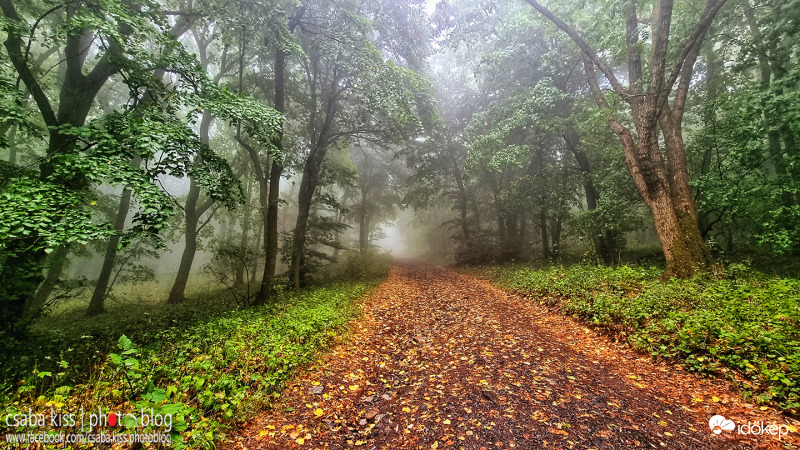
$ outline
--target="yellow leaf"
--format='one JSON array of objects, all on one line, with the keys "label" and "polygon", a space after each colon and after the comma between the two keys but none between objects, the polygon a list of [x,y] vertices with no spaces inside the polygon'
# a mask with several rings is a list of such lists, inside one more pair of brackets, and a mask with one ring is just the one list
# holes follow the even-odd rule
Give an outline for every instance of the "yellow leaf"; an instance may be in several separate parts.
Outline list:
[{"label": "yellow leaf", "polygon": [[668,432],[665,432],[664,434],[671,437],[674,435]]},{"label": "yellow leaf", "polygon": [[452,422],[448,419],[445,419],[443,422],[443,424],[448,425],[452,424],[450,423]]},{"label": "yellow leaf", "polygon": [[297,438],[295,442],[300,445],[303,445],[305,441],[305,439],[303,438]]},{"label": "yellow leaf", "polygon": [[359,389],[360,387],[357,385],[350,385],[349,388],[351,391],[355,391]]},{"label": "yellow leaf", "polygon": [[323,415],[324,413],[324,412],[321,408],[317,408],[314,412],[314,414],[318,417]]},{"label": "yellow leaf", "polygon": [[436,441],[431,445],[431,449],[434,450],[438,449],[438,441]]},{"label": "yellow leaf", "polygon": [[761,408],[760,406],[760,410],[764,411],[770,409],[766,406],[762,406]]},{"label": "yellow leaf", "polygon": [[403,407],[402,411],[403,410],[405,412],[409,412],[411,411],[409,407]]},{"label": "yellow leaf", "polygon": [[259,433],[260,436],[264,436],[268,434],[269,432],[266,430],[261,430]]},{"label": "yellow leaf", "polygon": [[712,398],[713,403],[714,401],[715,403],[720,401],[720,399],[718,397],[714,396]]}]

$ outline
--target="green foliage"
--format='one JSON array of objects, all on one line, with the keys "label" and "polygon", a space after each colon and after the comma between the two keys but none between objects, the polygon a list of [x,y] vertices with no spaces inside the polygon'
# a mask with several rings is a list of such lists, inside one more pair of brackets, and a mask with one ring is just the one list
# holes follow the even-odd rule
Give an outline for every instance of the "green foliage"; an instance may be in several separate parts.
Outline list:
[{"label": "green foliage", "polygon": [[366,250],[354,250],[348,251],[341,255],[337,262],[325,268],[322,274],[322,278],[328,282],[336,280],[348,280],[352,281],[363,280],[374,280],[383,278],[387,276],[391,265],[391,255],[372,247]]},{"label": "green foliage", "polygon": [[[124,334],[116,342],[117,351],[109,353],[106,362],[94,371],[87,381],[74,383],[62,374],[34,371],[4,405],[4,413],[44,409],[50,406],[73,412],[83,407],[87,410],[101,408],[123,411],[144,408],[173,415],[172,439],[174,448],[212,448],[215,442],[224,440],[232,425],[251,416],[278,396],[283,384],[297,368],[308,363],[340,333],[340,328],[358,313],[357,301],[365,296],[374,284],[370,282],[339,283],[325,288],[298,292],[274,305],[230,312],[186,329],[176,328],[161,330],[151,346],[139,347]],[[163,431],[151,426],[136,431]],[[121,423],[130,428],[137,425]]]},{"label": "green foliage", "polygon": [[[259,256],[252,248],[229,242],[215,242],[211,249],[213,255],[211,260],[203,267],[203,271],[209,274],[232,294],[238,305],[248,305],[256,292],[250,284],[250,279],[257,266],[257,260]],[[238,286],[236,278],[238,270],[242,271],[244,286]]]},{"label": "green foliage", "polygon": [[[698,206],[702,219],[702,231],[722,250],[730,251],[738,247],[763,247],[777,254],[792,254],[800,249],[800,231],[796,225],[800,220],[800,188],[797,155],[791,152],[771,156],[765,136],[782,128],[800,128],[800,114],[790,114],[787,103],[798,101],[786,99],[798,96],[796,91],[791,94],[777,94],[775,87],[763,92],[754,84],[733,94],[729,94],[703,107],[709,121],[693,135],[690,147],[696,177],[691,181],[698,193]],[[782,124],[771,124],[765,117],[781,117]],[[767,105],[764,109],[757,105]]]},{"label": "green foliage", "polygon": [[[3,138],[10,125],[34,135],[33,121],[24,113],[19,81],[23,81],[34,99],[42,120],[50,127],[49,137],[46,154],[24,168],[1,169],[7,175],[0,184],[0,196],[5,206],[0,212],[0,270],[4,279],[15,280],[0,287],[0,311],[2,326],[22,333],[24,326],[15,322],[39,284],[45,254],[61,246],[105,239],[115,233],[99,206],[95,186],[106,185],[132,190],[135,208],[132,228],[121,232],[120,248],[128,245],[134,237],[141,236],[164,248],[164,232],[172,215],[173,199],[159,186],[165,177],[191,177],[214,201],[233,208],[242,198],[240,183],[224,159],[212,152],[192,130],[198,112],[208,110],[219,118],[240,126],[254,139],[270,148],[273,158],[283,158],[271,145],[281,127],[282,115],[246,96],[234,94],[211,80],[198,59],[180,44],[159,2],[147,1],[133,4],[105,0],[93,3],[77,2],[57,4],[31,26],[27,19],[43,13],[36,4],[4,5],[5,19],[0,24],[7,35],[8,58],[0,56],[0,122]],[[52,78],[29,72],[30,50],[49,47],[57,54],[66,54],[66,76]],[[110,83],[127,98],[127,103],[114,101],[110,113],[96,95]],[[73,52],[81,52],[87,41],[94,45],[91,59]],[[56,110],[47,101],[52,87],[60,101]],[[174,80],[164,80],[164,72],[177,75]],[[34,66],[41,66],[49,56],[47,52]],[[117,74],[119,83],[108,81]],[[91,111],[91,106],[100,107],[100,112]],[[38,173],[28,169],[37,165]]]},{"label": "green foliage", "polygon": [[635,347],[658,356],[678,359],[690,369],[727,377],[740,384],[746,395],[754,397],[758,403],[772,403],[783,409],[796,412],[800,405],[800,279],[770,278],[739,264],[732,264],[724,276],[662,282],[657,279],[661,269],[654,267],[623,267],[614,268],[590,266],[554,267],[537,269],[521,266],[510,266],[485,270],[486,274],[503,286],[558,306],[565,313],[575,315],[594,325],[612,330]]},{"label": "green foliage", "polygon": [[[32,116],[32,112],[24,102],[25,96],[24,92],[17,88],[5,72],[3,65],[0,68],[0,131],[0,148],[7,148],[9,145],[5,130],[13,126],[15,126],[27,132],[32,136],[39,137],[41,132],[35,124],[31,120]],[[0,63],[4,62],[2,53],[0,53]]]}]

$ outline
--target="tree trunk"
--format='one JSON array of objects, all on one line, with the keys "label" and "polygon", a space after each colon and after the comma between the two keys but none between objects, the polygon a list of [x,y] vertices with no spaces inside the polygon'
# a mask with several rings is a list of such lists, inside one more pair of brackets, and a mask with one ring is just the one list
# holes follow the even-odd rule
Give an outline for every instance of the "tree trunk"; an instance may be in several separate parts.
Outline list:
[{"label": "tree trunk", "polygon": [[366,250],[369,244],[368,239],[369,234],[368,211],[367,196],[368,198],[368,185],[365,180],[358,184],[360,185],[361,192],[361,206],[359,220],[359,248],[362,252]]},{"label": "tree trunk", "polygon": [[562,233],[563,215],[559,214],[555,222],[553,229],[551,233],[552,237],[551,239],[552,243],[551,252],[553,258],[557,258],[560,254],[560,241]]},{"label": "tree trunk", "polygon": [[10,131],[8,140],[9,146],[9,163],[16,166],[17,160],[16,135],[17,130],[17,126],[12,126]]},{"label": "tree trunk", "polygon": [[[190,187],[184,207],[185,219],[185,247],[181,259],[178,271],[167,301],[168,304],[177,304],[183,302],[186,287],[197,248],[198,227],[200,216],[210,207],[210,200],[199,206],[198,202],[201,189],[197,184],[194,179],[190,178]],[[213,117],[210,111],[205,110],[202,116],[198,134],[201,140],[206,146],[209,142],[209,130]]]},{"label": "tree trunk", "polygon": [[299,289],[301,286],[301,273],[303,262],[303,257],[308,221],[314,193],[318,182],[319,171],[326,152],[328,148],[318,148],[311,153],[308,160],[305,165],[304,171],[299,190],[298,203],[298,214],[293,235],[292,248],[292,254],[290,272],[294,289]]},{"label": "tree trunk", "polygon": [[539,222],[542,244],[542,255],[544,259],[550,259],[551,257],[549,246],[549,242],[547,226],[547,220],[545,207],[543,205],[539,207],[538,216]]},{"label": "tree trunk", "polygon": [[180,262],[177,274],[169,295],[167,302],[169,304],[178,304],[183,302],[186,287],[197,248],[197,228],[199,221],[199,216],[197,213],[197,203],[200,193],[200,187],[196,184],[194,180],[190,180],[190,187],[185,206],[185,247]]},{"label": "tree trunk", "polygon": [[[251,222],[249,217],[250,213],[247,207],[251,199],[251,191],[252,185],[249,179],[246,185],[246,204],[242,208],[242,230],[240,240],[240,247],[244,250],[246,250],[248,246],[250,226]],[[240,264],[237,268],[235,277],[234,286],[239,287],[243,286],[245,282],[244,277],[245,268],[244,264]]]},{"label": "tree trunk", "polygon": [[109,283],[116,257],[118,247],[120,240],[120,233],[123,231],[131,203],[132,191],[128,189],[124,189],[121,195],[120,202],[117,215],[114,221],[113,226],[116,233],[108,241],[101,271],[87,310],[87,315],[92,316],[104,312],[104,302],[108,293]]},{"label": "tree trunk", "polygon": [[[341,247],[340,237],[341,233],[337,227],[334,231],[334,240],[335,246],[333,252],[333,259],[338,260],[340,252],[340,245]],[[345,205],[350,196],[350,189],[346,188],[342,196],[341,200],[340,205]],[[344,218],[340,207],[337,211],[336,219],[335,219],[337,223],[341,223]]]},{"label": "tree trunk", "polygon": [[451,150],[449,160],[451,164],[459,195],[459,200],[458,204],[460,216],[462,235],[465,245],[468,246],[471,244],[470,239],[470,234],[468,222],[468,196],[460,168],[456,159],[452,157],[452,152]]},{"label": "tree trunk", "polygon": [[[262,305],[271,299],[274,289],[274,283],[278,251],[278,221],[280,185],[280,181],[284,168],[282,162],[274,159],[270,168],[269,183],[264,221],[265,263],[261,286],[255,302]],[[277,49],[275,59],[275,108],[279,113],[284,114],[286,109],[285,84],[285,64],[287,55],[283,50]],[[273,144],[278,151],[283,151],[283,130],[282,127]],[[302,16],[302,7],[295,17]],[[289,29],[293,29],[291,23]]]},{"label": "tree trunk", "polygon": [[364,221],[365,229],[366,227],[365,239],[366,245],[365,249],[369,248],[371,246],[371,242],[370,235],[372,234],[372,230],[373,226],[372,221],[373,213],[368,213]]},{"label": "tree trunk", "polygon": [[[587,209],[591,211],[597,209],[600,196],[599,192],[593,183],[590,163],[587,154],[578,148],[579,139],[577,133],[573,130],[568,130],[564,135],[564,139],[568,147],[571,151],[577,162],[583,175],[583,183],[584,191],[587,203]],[[597,253],[606,265],[610,265],[614,264],[616,251],[614,247],[614,242],[612,230],[605,229],[599,234],[592,237],[592,241],[595,247]]]},{"label": "tree trunk", "polygon": [[255,232],[256,242],[254,248],[256,249],[257,255],[256,263],[253,269],[250,273],[250,278],[249,282],[252,287],[256,284],[256,278],[260,264],[258,261],[260,261],[261,252],[264,250],[263,238],[264,236],[264,225],[263,221],[259,220],[257,222],[256,234]]},{"label": "tree trunk", "polygon": [[28,318],[32,318],[39,314],[45,306],[64,270],[67,265],[67,256],[69,252],[69,247],[63,246],[56,249],[50,257],[50,265],[45,278],[36,292],[31,304],[27,309],[26,313]]}]

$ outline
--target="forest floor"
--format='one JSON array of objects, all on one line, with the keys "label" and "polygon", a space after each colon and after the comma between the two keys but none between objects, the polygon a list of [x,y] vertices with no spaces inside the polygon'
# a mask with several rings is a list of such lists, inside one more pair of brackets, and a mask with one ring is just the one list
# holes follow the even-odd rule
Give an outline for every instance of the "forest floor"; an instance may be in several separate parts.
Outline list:
[{"label": "forest floor", "polygon": [[[245,424],[226,448],[417,448],[422,449],[465,448],[579,448],[583,449],[662,448],[677,449],[798,448],[800,423],[775,411],[746,402],[724,381],[699,377],[676,364],[655,361],[539,304],[493,286],[487,281],[436,266],[402,262],[392,268],[389,277],[363,305],[363,316],[352,324],[350,337],[295,377],[285,389],[281,400],[268,412]],[[775,435],[739,434],[739,427],[751,423],[790,425],[789,432],[780,442]],[[709,430],[709,418],[718,414],[734,421],[738,429],[716,435]]]}]

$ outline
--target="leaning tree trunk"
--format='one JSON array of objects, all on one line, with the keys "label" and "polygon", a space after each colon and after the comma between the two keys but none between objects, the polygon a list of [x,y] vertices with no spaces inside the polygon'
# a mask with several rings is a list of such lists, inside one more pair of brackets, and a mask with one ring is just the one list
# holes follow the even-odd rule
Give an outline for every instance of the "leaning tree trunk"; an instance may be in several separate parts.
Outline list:
[{"label": "leaning tree trunk", "polygon": [[[123,230],[130,208],[132,193],[131,189],[123,189],[120,199],[117,215],[113,223],[113,226],[116,234],[111,237],[107,245],[103,263],[100,274],[87,311],[87,315],[92,316],[103,312],[105,299],[108,293],[109,283],[113,271],[113,267],[115,262],[119,243],[121,238],[120,234]],[[131,166],[138,168],[142,161],[139,157],[132,159]]]},{"label": "leaning tree trunk", "polygon": [[28,321],[41,313],[57,284],[68,262],[67,257],[69,250],[69,246],[62,246],[55,250],[48,259],[50,266],[44,280],[37,290],[30,305],[26,309],[26,317],[25,321]]},{"label": "leaning tree trunk", "polygon": [[109,283],[116,257],[118,247],[121,237],[119,233],[123,230],[130,206],[132,191],[128,189],[124,189],[121,196],[117,215],[113,225],[116,232],[108,241],[101,271],[87,310],[87,315],[92,316],[104,312],[104,302],[107,296]]},{"label": "leaning tree trunk", "polygon": [[[167,301],[168,304],[177,304],[183,302],[186,288],[197,248],[198,228],[200,217],[211,205],[210,199],[198,206],[201,188],[190,176],[190,187],[184,207],[185,219],[185,247],[181,259],[178,271]],[[210,111],[204,110],[199,127],[198,134],[203,144],[208,145],[210,125],[213,120],[213,116]]]},{"label": "leaning tree trunk", "polygon": [[299,289],[301,286],[301,275],[308,222],[314,192],[318,183],[319,173],[327,148],[324,147],[313,150],[306,163],[300,186],[298,200],[298,214],[293,235],[291,264],[290,272],[294,289]]},{"label": "leaning tree trunk", "polygon": [[196,184],[194,180],[190,180],[190,187],[185,206],[185,246],[181,258],[177,274],[169,295],[167,302],[169,304],[178,304],[184,302],[184,296],[197,248],[197,228],[199,221],[199,216],[197,213],[197,204],[200,193],[200,187]]}]

